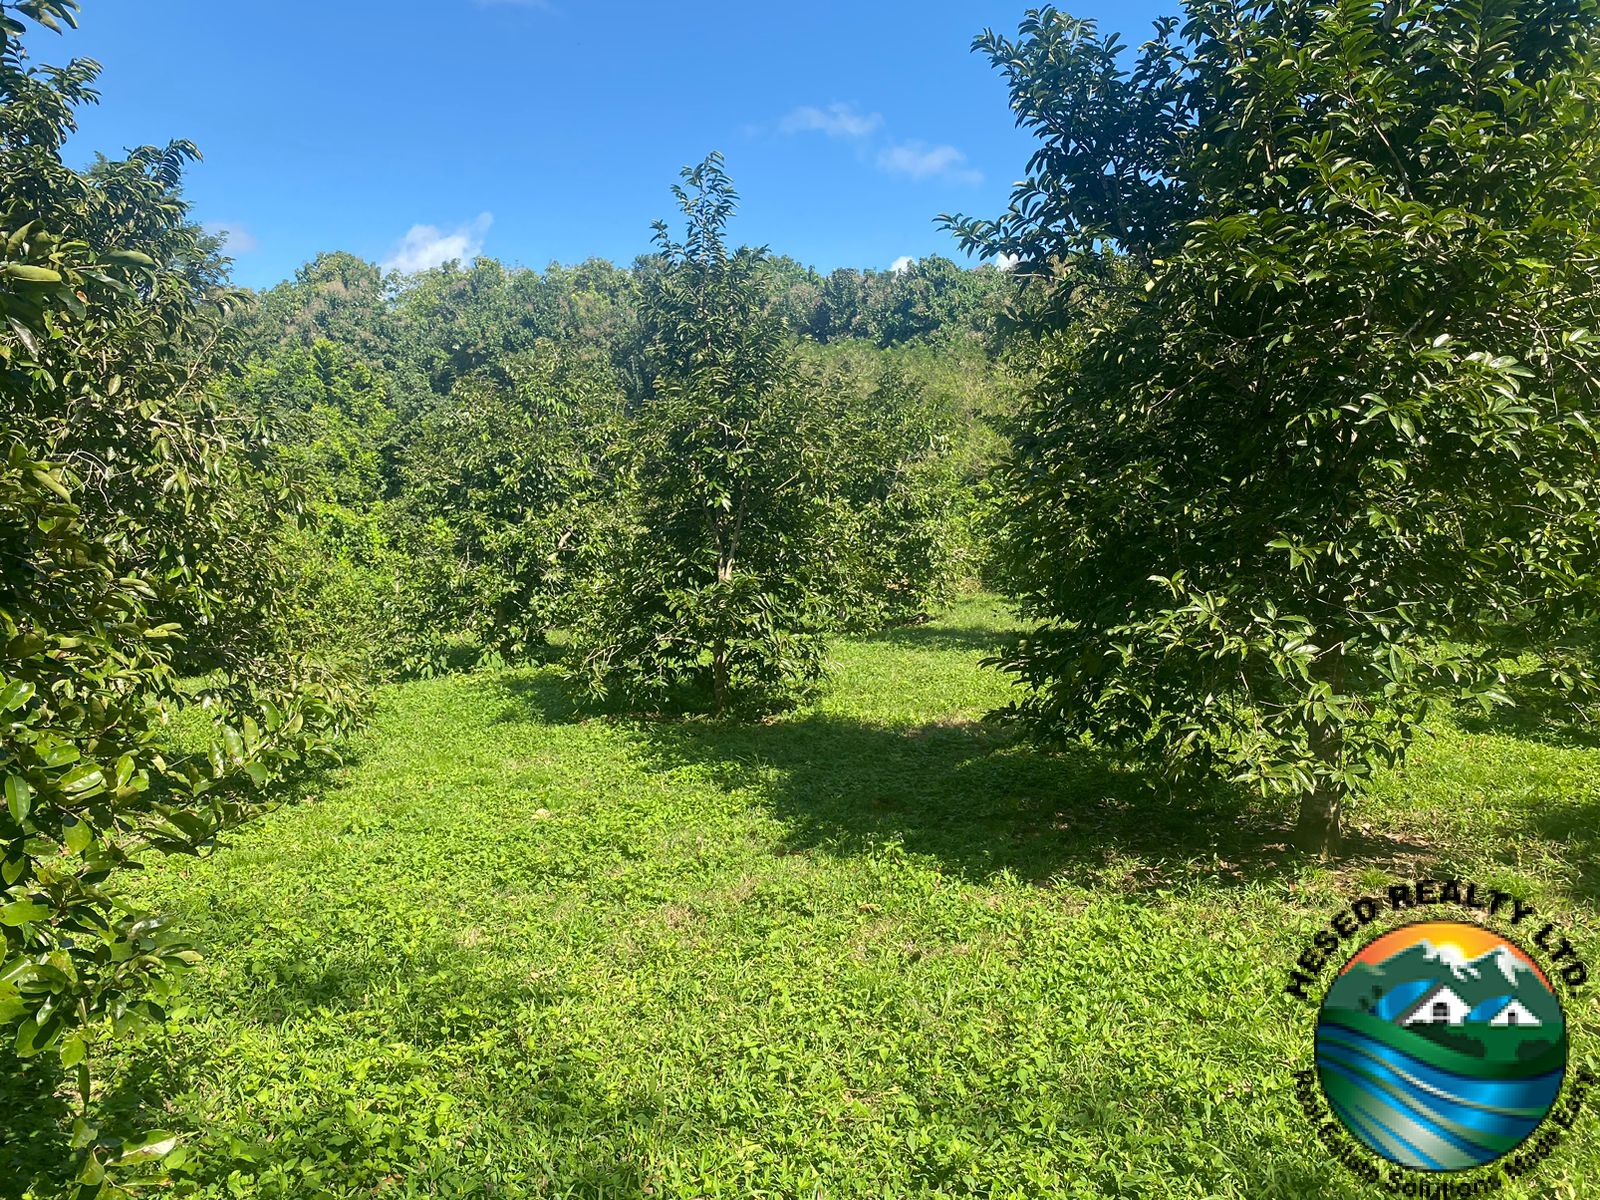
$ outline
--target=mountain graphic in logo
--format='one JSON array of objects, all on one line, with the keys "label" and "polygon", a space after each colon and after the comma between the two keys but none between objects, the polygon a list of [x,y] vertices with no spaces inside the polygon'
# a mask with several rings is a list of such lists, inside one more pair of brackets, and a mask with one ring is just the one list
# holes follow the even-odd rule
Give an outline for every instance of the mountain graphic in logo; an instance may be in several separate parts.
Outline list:
[{"label": "mountain graphic in logo", "polygon": [[1510,1152],[1530,1136],[1554,1106],[1565,1075],[1569,1046],[1561,1007],[1540,969],[1522,952],[1482,926],[1458,922],[1423,922],[1396,929],[1364,947],[1345,965],[1322,1003],[1316,1034],[1316,1066],[1328,1104],[1350,1133],[1378,1154],[1402,1166],[1429,1171],[1459,1171],[1486,1164]]}]

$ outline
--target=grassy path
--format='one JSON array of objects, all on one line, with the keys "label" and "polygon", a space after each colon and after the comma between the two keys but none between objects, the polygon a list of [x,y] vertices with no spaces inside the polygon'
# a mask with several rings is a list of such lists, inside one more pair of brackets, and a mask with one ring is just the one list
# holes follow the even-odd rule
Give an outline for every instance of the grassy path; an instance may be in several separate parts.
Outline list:
[{"label": "grassy path", "polygon": [[[178,913],[207,953],[172,1031],[125,1052],[110,1075],[112,1107],[194,1134],[191,1183],[202,1196],[638,1196],[1351,1197],[1366,1194],[1313,1147],[1292,1099],[1290,1071],[1309,1063],[1309,1014],[1280,995],[1289,962],[1345,893],[1393,874],[1463,871],[1571,914],[1600,961],[1597,753],[1558,728],[1444,730],[1366,814],[1363,854],[1331,871],[1276,848],[1280,813],[1219,795],[1192,809],[1086,757],[1049,759],[1015,747],[975,720],[1004,699],[1005,682],[976,665],[1007,623],[993,603],[976,598],[929,626],[837,645],[830,693],[819,705],[758,728],[577,720],[550,671],[455,677],[388,689],[374,735],[321,799],[272,815],[208,861],[160,863],[141,884],[145,902]],[[1525,1193],[1580,1197],[1600,1175],[1600,1125],[1591,1119]],[[138,1113],[164,1093],[168,1111]]]}]

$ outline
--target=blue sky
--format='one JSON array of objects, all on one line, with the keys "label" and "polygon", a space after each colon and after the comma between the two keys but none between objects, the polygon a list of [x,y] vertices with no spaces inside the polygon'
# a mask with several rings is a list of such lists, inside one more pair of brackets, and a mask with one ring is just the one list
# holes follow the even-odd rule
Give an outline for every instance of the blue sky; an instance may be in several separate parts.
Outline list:
[{"label": "blue sky", "polygon": [[[102,104],[85,111],[68,155],[82,165],[94,153],[188,137],[205,155],[185,184],[196,220],[230,229],[235,279],[246,286],[270,286],[321,250],[342,249],[402,269],[478,252],[531,267],[598,256],[624,264],[650,248],[650,223],[676,215],[669,189],[681,167],[720,149],[743,202],[731,236],[817,266],[888,268],[900,257],[958,253],[933,220],[943,210],[997,216],[1034,145],[1013,125],[1002,77],[968,46],[985,25],[1013,34],[1027,3],[652,3],[617,0],[84,0],[80,31],[28,37],[33,60],[52,64],[74,55],[100,60]],[[1142,41],[1155,17],[1175,4],[1095,2],[1061,7]]]}]

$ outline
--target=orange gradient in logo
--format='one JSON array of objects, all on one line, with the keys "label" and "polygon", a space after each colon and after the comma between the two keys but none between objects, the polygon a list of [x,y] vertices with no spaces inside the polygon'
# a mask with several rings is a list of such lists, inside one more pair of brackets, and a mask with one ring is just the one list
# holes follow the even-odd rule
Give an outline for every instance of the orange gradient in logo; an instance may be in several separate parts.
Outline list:
[{"label": "orange gradient in logo", "polygon": [[1460,961],[1469,962],[1501,946],[1533,970],[1546,989],[1550,989],[1549,981],[1536,963],[1500,934],[1478,926],[1452,922],[1420,922],[1401,927],[1376,939],[1352,957],[1341,971],[1341,975],[1359,963],[1380,964],[1391,956],[1426,940],[1439,951],[1451,946],[1460,953]]}]

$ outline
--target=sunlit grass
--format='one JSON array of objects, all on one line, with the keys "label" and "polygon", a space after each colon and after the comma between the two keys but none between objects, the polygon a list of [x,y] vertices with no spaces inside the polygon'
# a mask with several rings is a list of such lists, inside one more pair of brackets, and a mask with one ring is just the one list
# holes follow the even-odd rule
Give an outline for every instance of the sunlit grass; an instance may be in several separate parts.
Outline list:
[{"label": "sunlit grass", "polygon": [[[1360,852],[1333,867],[1306,861],[1282,847],[1285,812],[1226,794],[1177,798],[1088,757],[1041,757],[979,720],[1007,696],[1006,680],[977,666],[1010,622],[996,602],[978,596],[932,624],[836,645],[829,691],[817,705],[764,725],[620,722],[576,716],[553,670],[458,676],[387,689],[375,729],[319,799],[272,814],[210,860],[162,862],[139,885],[144,903],[179,913],[207,955],[169,1032],[124,1052],[107,1072],[106,1106],[129,1122],[185,1130],[195,1153],[176,1181],[207,1196],[904,1196],[1354,1197],[1367,1194],[1313,1145],[1291,1095],[1291,1071],[1308,1064],[1310,1013],[1281,995],[1289,963],[1342,895],[1401,873],[1453,873],[1512,886],[1575,922],[1599,967],[1596,750],[1547,731],[1441,727],[1356,815]],[[1580,1196],[1600,1174],[1600,1137],[1589,1120],[1528,1188],[1505,1195]]]}]

